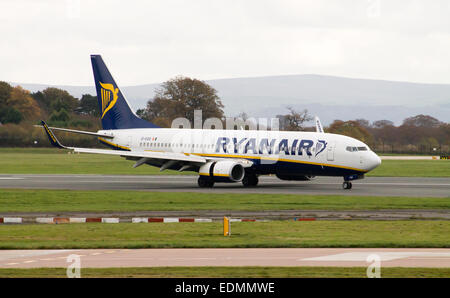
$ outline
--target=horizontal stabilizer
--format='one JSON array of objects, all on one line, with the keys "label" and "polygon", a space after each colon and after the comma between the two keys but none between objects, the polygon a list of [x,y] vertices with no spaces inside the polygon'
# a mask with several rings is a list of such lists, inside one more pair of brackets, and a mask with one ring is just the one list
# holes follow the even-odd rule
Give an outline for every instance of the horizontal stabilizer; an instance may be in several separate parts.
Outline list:
[{"label": "horizontal stabilizer", "polygon": [[[99,137],[108,138],[114,138],[114,136],[110,134],[107,134],[84,131],[69,129],[65,128],[49,127],[47,127],[51,130],[54,130],[67,132],[72,133],[82,134]],[[42,127],[42,125],[33,125],[36,127]]]}]

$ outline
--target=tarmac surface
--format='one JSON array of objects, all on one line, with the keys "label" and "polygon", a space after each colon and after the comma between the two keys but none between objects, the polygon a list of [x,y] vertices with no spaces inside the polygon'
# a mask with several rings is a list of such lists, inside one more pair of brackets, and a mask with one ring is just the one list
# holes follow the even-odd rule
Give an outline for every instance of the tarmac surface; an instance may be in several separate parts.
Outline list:
[{"label": "tarmac surface", "polygon": [[252,188],[244,188],[241,183],[218,183],[212,188],[198,188],[197,183],[197,176],[178,175],[142,176],[120,175],[21,175],[16,175],[0,175],[0,188],[43,189],[97,190],[129,190],[152,191],[179,192],[228,193],[265,193],[298,194],[323,194],[369,196],[399,196],[422,197],[450,197],[450,178],[397,177],[367,177],[362,180],[353,181],[353,187],[350,191],[342,189],[342,177],[318,177],[312,181],[283,181],[271,176],[261,176],[259,186]]},{"label": "tarmac surface", "polygon": [[51,267],[66,267],[74,261],[68,256],[79,255],[81,268],[94,267],[98,268],[113,267],[150,267],[173,266],[320,266],[355,267],[368,267],[373,261],[367,262],[368,257],[374,254],[380,257],[381,267],[450,267],[450,249],[406,248],[391,249],[383,248],[374,249],[342,248],[235,248],[228,249],[219,248],[215,249],[87,249],[65,250],[0,250],[0,268],[28,268]]}]

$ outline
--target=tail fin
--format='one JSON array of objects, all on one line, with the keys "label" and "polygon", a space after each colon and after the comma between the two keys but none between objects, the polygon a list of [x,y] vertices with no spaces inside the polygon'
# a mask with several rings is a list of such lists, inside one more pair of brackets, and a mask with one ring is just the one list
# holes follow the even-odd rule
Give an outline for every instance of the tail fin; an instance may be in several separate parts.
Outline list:
[{"label": "tail fin", "polygon": [[101,117],[103,130],[139,128],[157,128],[159,127],[136,116],[130,107],[107,68],[100,55],[91,55],[91,60],[92,64],[97,95]]}]

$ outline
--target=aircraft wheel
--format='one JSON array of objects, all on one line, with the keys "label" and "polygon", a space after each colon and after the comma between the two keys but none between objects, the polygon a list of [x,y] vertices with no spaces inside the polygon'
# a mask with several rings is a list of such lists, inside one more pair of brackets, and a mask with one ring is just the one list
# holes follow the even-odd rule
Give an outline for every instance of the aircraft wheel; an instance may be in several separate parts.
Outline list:
[{"label": "aircraft wheel", "polygon": [[199,177],[198,180],[198,186],[201,188],[213,187],[214,185],[214,181],[208,179],[202,178],[204,177]]},{"label": "aircraft wheel", "polygon": [[352,183],[350,182],[345,181],[344,183],[343,181],[343,189],[351,189],[352,187]]},{"label": "aircraft wheel", "polygon": [[248,174],[246,173],[242,181],[243,186],[246,187],[253,187],[257,185],[259,181],[257,176],[254,174]]}]

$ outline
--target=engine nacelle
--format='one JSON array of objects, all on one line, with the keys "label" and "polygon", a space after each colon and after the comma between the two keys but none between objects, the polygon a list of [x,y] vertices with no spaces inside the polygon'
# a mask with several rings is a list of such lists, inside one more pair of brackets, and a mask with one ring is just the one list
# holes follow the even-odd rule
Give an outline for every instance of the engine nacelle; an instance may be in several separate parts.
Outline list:
[{"label": "engine nacelle", "polygon": [[281,180],[301,181],[309,181],[315,179],[315,176],[309,175],[301,175],[283,174],[278,174],[277,172],[276,177]]},{"label": "engine nacelle", "polygon": [[223,160],[225,161],[209,162],[201,166],[199,170],[199,175],[206,177],[210,177],[213,181],[218,182],[239,182],[243,179],[245,172],[244,168],[241,164],[231,160]]}]

